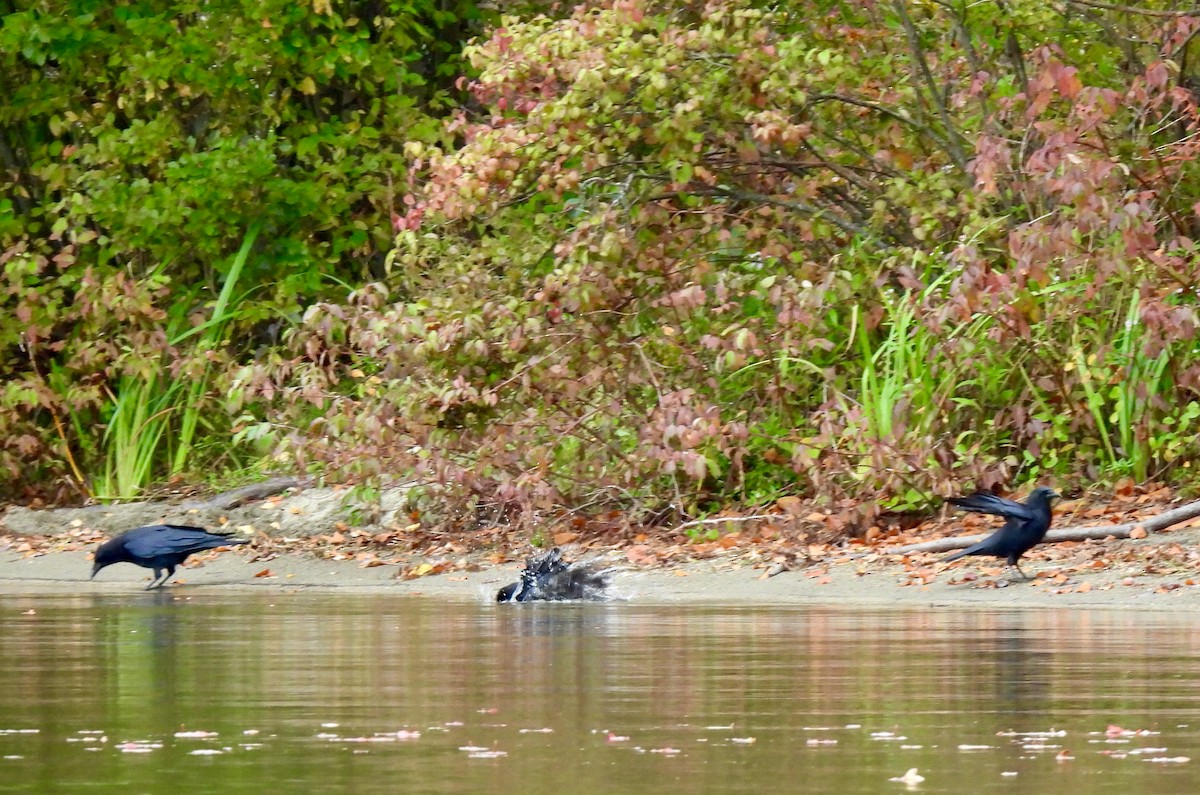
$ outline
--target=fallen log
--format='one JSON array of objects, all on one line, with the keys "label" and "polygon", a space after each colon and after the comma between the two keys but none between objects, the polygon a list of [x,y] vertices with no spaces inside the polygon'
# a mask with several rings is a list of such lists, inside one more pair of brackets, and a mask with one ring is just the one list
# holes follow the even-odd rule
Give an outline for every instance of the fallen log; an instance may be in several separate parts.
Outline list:
[{"label": "fallen log", "polygon": [[[1045,535],[1044,543],[1067,541],[1100,540],[1111,537],[1119,539],[1127,539],[1135,528],[1142,527],[1149,533],[1157,532],[1200,515],[1200,501],[1195,501],[1148,518],[1122,524],[1080,526],[1051,530]],[[942,552],[966,548],[987,538],[989,534],[952,537],[887,549],[877,550],[881,554],[893,555],[923,552]]]},{"label": "fallen log", "polygon": [[291,488],[307,486],[309,481],[291,477],[279,477],[227,491],[206,500],[198,501],[187,501],[181,506],[181,510],[231,510],[249,502],[284,492]]}]

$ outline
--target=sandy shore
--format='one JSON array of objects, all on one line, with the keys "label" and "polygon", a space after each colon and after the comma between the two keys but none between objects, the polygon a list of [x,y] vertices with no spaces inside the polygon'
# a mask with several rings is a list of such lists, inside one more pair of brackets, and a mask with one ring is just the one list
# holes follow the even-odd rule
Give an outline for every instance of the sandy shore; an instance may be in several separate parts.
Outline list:
[{"label": "sandy shore", "polygon": [[[912,568],[889,559],[850,561],[763,578],[762,570],[733,557],[651,569],[619,567],[614,578],[617,597],[632,603],[760,605],[965,606],[989,608],[1091,608],[1125,610],[1200,610],[1200,586],[1190,585],[1187,573],[1159,574],[1134,573],[1118,568],[1066,576],[1050,563],[1031,561],[1024,566],[1030,574],[1042,573],[1035,581],[997,587],[1004,579],[988,561],[974,561],[938,572],[928,583],[914,577]],[[299,554],[282,555],[268,561],[252,561],[237,552],[225,551],[181,569],[167,587],[177,592],[245,591],[311,589],[365,593],[385,593],[489,602],[502,585],[514,581],[520,568],[517,564],[398,580],[396,566],[365,568],[354,562],[322,560]],[[10,552],[0,553],[0,599],[13,594],[120,593],[136,590],[149,582],[150,571],[126,564],[111,566],[89,581],[91,564],[85,551],[72,551],[26,557]],[[979,574],[977,580],[961,581],[967,573]]]}]

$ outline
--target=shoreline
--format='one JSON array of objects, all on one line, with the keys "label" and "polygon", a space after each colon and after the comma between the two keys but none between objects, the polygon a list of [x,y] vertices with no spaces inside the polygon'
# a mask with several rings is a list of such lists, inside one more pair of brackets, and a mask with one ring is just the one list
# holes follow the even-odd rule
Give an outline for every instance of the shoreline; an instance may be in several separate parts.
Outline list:
[{"label": "shoreline", "polygon": [[[1001,586],[1004,577],[989,576],[1000,569],[986,563],[957,565],[931,576],[926,569],[914,574],[911,565],[884,559],[835,563],[782,572],[768,579],[743,556],[733,556],[645,568],[613,565],[613,602],[631,605],[775,607],[832,606],[879,608],[1085,609],[1190,612],[1200,610],[1200,585],[1181,584],[1179,576],[1151,575],[1121,576],[1121,572],[1099,570],[1069,577],[1042,560],[1025,566],[1037,579]],[[517,579],[521,564],[511,563],[404,579],[397,578],[397,566],[364,567],[357,562],[325,560],[301,553],[285,553],[264,562],[228,551],[187,563],[163,590],[178,597],[259,592],[317,592],[439,598],[490,603],[499,588]],[[16,596],[107,596],[143,594],[152,572],[129,564],[108,567],[91,581],[88,552],[75,550],[27,556],[9,551],[0,553],[0,600]],[[525,609],[527,605],[509,606],[504,609]]]}]

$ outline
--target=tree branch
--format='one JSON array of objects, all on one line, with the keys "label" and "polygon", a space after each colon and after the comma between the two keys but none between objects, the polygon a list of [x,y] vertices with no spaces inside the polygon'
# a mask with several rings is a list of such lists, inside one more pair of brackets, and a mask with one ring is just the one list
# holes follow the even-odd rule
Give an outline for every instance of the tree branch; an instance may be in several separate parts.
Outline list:
[{"label": "tree branch", "polygon": [[919,69],[943,126],[947,141],[946,151],[961,171],[966,171],[967,159],[961,147],[958,134],[951,122],[948,111],[929,66],[918,34],[908,14],[905,6],[906,0],[894,0],[893,4],[904,28],[913,57]]},{"label": "tree branch", "polygon": [[874,103],[847,95],[839,94],[818,94],[809,97],[807,105],[814,105],[830,101],[835,101],[867,109],[890,117],[904,124],[929,137],[942,148],[949,151],[952,145],[935,130],[904,112],[896,110]]},{"label": "tree branch", "polygon": [[1144,9],[1107,3],[1096,0],[1067,0],[1067,4],[1138,15],[1159,18],[1175,18],[1200,16],[1200,9],[1176,11]]},{"label": "tree branch", "polygon": [[[1161,531],[1171,526],[1200,516],[1200,501],[1196,501],[1143,520],[1114,525],[1097,525],[1072,527],[1049,531],[1046,535],[1045,542],[1101,540],[1111,537],[1119,539],[1129,538],[1131,531],[1140,526],[1150,533]],[[985,539],[989,534],[946,538],[880,551],[884,554],[894,555],[921,552],[942,552],[966,548]]]},{"label": "tree branch", "polygon": [[718,187],[710,189],[689,191],[695,195],[710,195],[745,201],[749,201],[781,207],[830,222],[848,233],[876,240],[879,247],[884,251],[892,247],[878,240],[878,235],[865,227],[838,216],[823,208],[799,201],[778,199],[771,196],[750,191],[736,190]]}]

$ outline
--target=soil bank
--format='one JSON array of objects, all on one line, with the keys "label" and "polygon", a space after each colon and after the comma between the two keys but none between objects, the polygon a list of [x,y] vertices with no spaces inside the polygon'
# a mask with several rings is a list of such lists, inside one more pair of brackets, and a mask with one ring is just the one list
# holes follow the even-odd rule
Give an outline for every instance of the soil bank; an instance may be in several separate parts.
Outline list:
[{"label": "soil bank", "polygon": [[[882,558],[869,561],[851,561],[780,573],[770,578],[741,556],[648,568],[614,565],[614,594],[617,601],[633,604],[768,606],[836,605],[854,607],[1093,608],[1119,610],[1200,611],[1200,589],[1182,574],[1132,574],[1117,568],[1066,577],[1045,563],[1026,562],[1026,571],[1041,574],[1034,581],[1005,583],[1003,574],[983,560],[941,571],[929,581],[913,574],[912,566]],[[500,587],[517,579],[519,564],[507,564],[399,580],[396,566],[363,567],[357,562],[324,560],[302,554],[284,554],[267,561],[253,561],[241,551],[229,550],[189,562],[166,587],[176,593],[291,591],[318,589],[332,592],[389,594],[490,602]],[[136,593],[149,582],[151,571],[127,564],[108,567],[91,581],[89,555],[83,551],[54,552],[30,557],[9,551],[0,553],[0,604],[16,595],[71,595]],[[964,573],[979,572],[979,578],[963,582]],[[524,609],[530,605],[505,605],[502,609]]]}]

